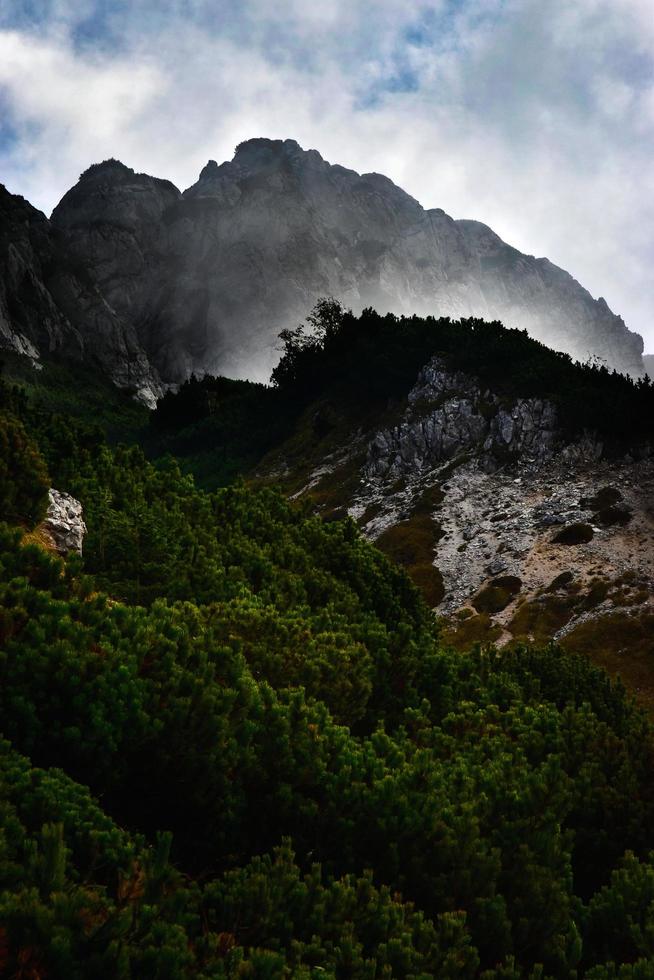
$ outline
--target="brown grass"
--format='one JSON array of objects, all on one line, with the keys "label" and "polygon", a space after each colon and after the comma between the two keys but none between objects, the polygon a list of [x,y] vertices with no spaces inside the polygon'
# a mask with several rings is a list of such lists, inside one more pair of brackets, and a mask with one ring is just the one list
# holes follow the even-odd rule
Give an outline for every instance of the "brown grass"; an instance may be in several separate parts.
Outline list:
[{"label": "brown grass", "polygon": [[401,522],[387,529],[375,541],[376,546],[388,556],[398,563],[407,566],[424,563],[432,560],[440,529],[434,523],[428,515],[418,515]]},{"label": "brown grass", "polygon": [[572,618],[574,606],[574,600],[569,597],[549,594],[523,603],[517,609],[508,627],[514,638],[532,638],[538,641],[547,641]]},{"label": "brown grass", "polygon": [[398,564],[403,565],[416,585],[423,593],[427,602],[433,607],[443,599],[444,591],[441,573],[433,564],[434,550],[441,533],[440,526],[431,519],[427,513],[419,513],[406,520],[386,530],[376,539],[375,544],[381,551]]},{"label": "brown grass", "polygon": [[472,600],[472,604],[478,613],[484,613],[495,614],[505,609],[521,589],[522,585],[521,579],[516,576],[509,575],[496,578],[478,592]]},{"label": "brown grass", "polygon": [[620,675],[625,685],[633,691],[639,701],[650,711],[654,711],[654,612],[645,612],[635,615],[617,612],[581,624],[573,629],[560,643],[566,650],[584,654],[606,670],[612,676]]},{"label": "brown grass", "polygon": [[498,639],[502,632],[501,628],[495,624],[487,613],[480,613],[454,623],[449,623],[443,626],[441,633],[443,642],[457,650],[466,651],[475,643],[491,643]]},{"label": "brown grass", "polygon": [[22,545],[28,545],[33,544],[38,546],[49,553],[58,554],[54,541],[48,531],[42,525],[38,525],[32,530],[24,531],[21,541]]},{"label": "brown grass", "polygon": [[442,601],[445,593],[442,576],[438,568],[431,563],[410,565],[407,570],[409,575],[416,586],[423,594],[426,601],[431,607],[435,607]]}]

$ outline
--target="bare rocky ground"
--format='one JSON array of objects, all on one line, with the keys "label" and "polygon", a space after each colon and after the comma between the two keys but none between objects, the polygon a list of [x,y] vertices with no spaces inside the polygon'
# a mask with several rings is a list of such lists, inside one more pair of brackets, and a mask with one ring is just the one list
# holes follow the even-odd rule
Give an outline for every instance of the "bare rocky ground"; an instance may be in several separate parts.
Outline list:
[{"label": "bare rocky ground", "polygon": [[405,407],[389,428],[355,435],[317,463],[293,489],[294,498],[311,497],[322,512],[342,516],[346,509],[366,536],[407,569],[442,619],[446,639],[464,649],[479,640],[502,646],[512,642],[556,640],[587,653],[610,670],[619,673],[654,711],[654,457],[646,452],[643,459],[602,459],[602,445],[588,437],[567,445],[558,434],[555,412],[547,402],[519,400],[509,406],[465,376],[448,374],[435,358],[421,373]]},{"label": "bare rocky ground", "polygon": [[[428,488],[439,487],[444,499],[433,511],[433,521],[441,528],[433,559],[443,577],[445,595],[437,611],[447,616],[468,605],[484,584],[506,574],[520,577],[522,584],[519,594],[496,616],[497,623],[506,624],[520,601],[550,586],[556,577],[569,572],[581,586],[597,578],[616,579],[627,574],[648,593],[642,602],[654,605],[654,462],[568,462],[563,456],[534,467],[529,461],[508,466],[493,473],[484,472],[476,458],[447,465],[394,490],[381,481],[367,480],[348,512],[363,525],[364,533],[374,540],[390,527],[410,519],[414,505]],[[586,504],[607,488],[620,497],[615,517],[628,521],[607,526],[596,518],[600,510]],[[586,542],[565,545],[554,540],[559,531],[581,523],[592,529],[592,539]],[[365,516],[378,507],[380,511],[367,521]]]}]

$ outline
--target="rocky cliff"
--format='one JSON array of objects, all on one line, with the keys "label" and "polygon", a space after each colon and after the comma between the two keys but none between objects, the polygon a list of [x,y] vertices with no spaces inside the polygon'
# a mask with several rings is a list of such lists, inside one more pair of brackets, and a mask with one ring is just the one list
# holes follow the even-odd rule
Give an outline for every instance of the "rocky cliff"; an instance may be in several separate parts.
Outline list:
[{"label": "rocky cliff", "polygon": [[85,362],[104,373],[121,388],[130,389],[148,404],[153,404],[163,390],[159,379],[138,339],[133,323],[115,309],[89,270],[96,265],[92,257],[76,255],[65,236],[23,198],[11,194],[0,184],[0,348],[27,355],[37,364],[42,357],[60,357]]},{"label": "rocky cliff", "polygon": [[401,421],[394,427],[377,433],[368,446],[365,474],[370,477],[385,477],[416,476],[433,469],[443,462],[469,452],[477,454],[484,469],[490,472],[508,461],[527,454],[533,459],[543,460],[550,457],[557,437],[555,408],[550,402],[535,398],[517,399],[512,406],[502,405],[499,398],[489,390],[483,391],[475,381],[460,372],[450,373],[441,358],[435,357],[420,373],[417,382],[408,395],[408,406]]},{"label": "rocky cliff", "polygon": [[[474,221],[456,221],[439,209],[427,210],[383,175],[358,173],[326,162],[315,150],[304,151],[294,140],[254,139],[240,145],[230,163],[208,162],[196,183],[182,194],[167,181],[140,174],[114,160],[90,167],[53,212],[51,224],[19,198],[4,203],[23,214],[2,222],[2,343],[30,353],[62,346],[91,353],[117,383],[136,387],[146,399],[156,393],[159,380],[175,384],[193,372],[266,379],[277,358],[277,333],[304,318],[319,296],[333,295],[356,312],[369,305],[386,312],[497,318],[583,360],[595,355],[623,372],[642,373],[642,342],[602,300],[595,300],[570,276],[546,260],[526,256],[501,241],[489,228]],[[25,307],[38,302],[39,312],[26,313]]]}]

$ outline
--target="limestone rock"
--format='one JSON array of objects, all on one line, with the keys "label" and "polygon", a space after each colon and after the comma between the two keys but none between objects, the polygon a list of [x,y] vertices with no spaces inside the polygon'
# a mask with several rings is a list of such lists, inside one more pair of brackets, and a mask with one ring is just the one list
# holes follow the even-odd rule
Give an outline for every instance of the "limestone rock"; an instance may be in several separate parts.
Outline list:
[{"label": "limestone rock", "polygon": [[51,488],[49,492],[49,503],[45,519],[42,526],[52,540],[54,546],[59,553],[63,555],[73,552],[81,555],[83,539],[87,529],[83,517],[82,505],[78,500],[70,495]]},{"label": "limestone rock", "polygon": [[511,408],[500,407],[498,398],[491,392],[482,392],[476,380],[459,372],[449,372],[441,359],[435,356],[420,373],[416,384],[408,396],[409,407],[400,423],[391,429],[377,432],[368,446],[368,457],[364,472],[367,477],[409,475],[413,477],[463,453],[478,454],[486,470],[491,471],[510,459],[526,455],[535,462],[551,455],[557,440],[555,407],[549,402],[541,399],[517,399]]},{"label": "limestone rock", "polygon": [[[293,140],[252,139],[239,146],[231,162],[206,164],[197,182],[183,193],[168,181],[137,173],[114,159],[90,167],[56,207],[50,222],[25,202],[3,192],[0,208],[12,213],[0,230],[0,344],[36,357],[55,350],[89,359],[115,381],[151,403],[166,384],[177,384],[194,372],[266,380],[278,357],[278,332],[304,319],[318,297],[332,295],[357,312],[368,306],[393,313],[500,319],[507,325],[527,329],[534,337],[583,361],[593,355],[632,375],[643,373],[642,342],[601,299],[596,300],[571,277],[546,260],[520,254],[478,221],[455,221],[440,209],[427,210],[387,178],[375,173],[361,174],[327,162],[314,150],[305,151]],[[503,439],[517,420],[504,418],[498,436]]]},{"label": "limestone rock", "polygon": [[0,348],[28,356],[36,364],[44,357],[66,358],[74,363],[83,361],[106,375],[119,386],[130,390],[145,403],[152,405],[163,390],[161,383],[137,337],[134,325],[120,315],[110,304],[97,283],[92,282],[87,268],[93,256],[76,256],[62,236],[43,215],[22,198],[11,194],[0,184]]}]

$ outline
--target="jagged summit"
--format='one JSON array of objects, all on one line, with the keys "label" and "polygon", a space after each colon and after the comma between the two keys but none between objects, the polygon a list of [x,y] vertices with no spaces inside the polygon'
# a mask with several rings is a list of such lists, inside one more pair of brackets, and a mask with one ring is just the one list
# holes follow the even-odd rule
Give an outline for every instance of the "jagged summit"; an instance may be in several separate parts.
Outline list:
[{"label": "jagged summit", "polygon": [[219,174],[219,168],[218,164],[214,159],[210,159],[200,173],[198,180],[201,181],[208,180],[213,178]]},{"label": "jagged summit", "polygon": [[[91,166],[58,205],[44,227],[30,214],[30,240],[41,241],[26,261],[43,288],[42,313],[24,313],[25,299],[18,301],[11,249],[22,234],[14,220],[7,222],[2,243],[4,305],[0,306],[0,344],[44,352],[60,347],[65,336],[94,355],[113,379],[138,378],[137,386],[155,392],[159,383],[178,383],[193,372],[266,380],[278,357],[278,332],[301,321],[320,296],[332,295],[357,312],[367,306],[394,313],[498,319],[582,360],[594,357],[634,376],[643,372],[642,342],[605,303],[594,298],[568,274],[548,261],[518,252],[480,221],[456,221],[439,208],[428,210],[383,174],[358,172],[326,161],[316,149],[305,150],[294,139],[255,138],[239,143],[231,161],[208,160],[196,183],[182,193],[172,182],[138,172],[113,158]],[[39,268],[41,246],[47,277]]]},{"label": "jagged summit", "polygon": [[316,150],[304,150],[296,140],[289,138],[283,140],[263,137],[253,137],[238,144],[235,151],[234,162],[255,160],[259,158],[266,159],[297,156],[299,154],[314,154],[322,159]]},{"label": "jagged summit", "polygon": [[134,175],[135,171],[116,158],[108,158],[106,160],[92,164],[80,175],[80,181],[99,176],[121,175],[125,176],[130,175]]}]

